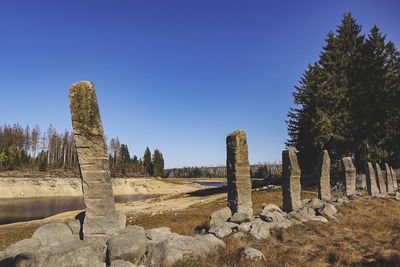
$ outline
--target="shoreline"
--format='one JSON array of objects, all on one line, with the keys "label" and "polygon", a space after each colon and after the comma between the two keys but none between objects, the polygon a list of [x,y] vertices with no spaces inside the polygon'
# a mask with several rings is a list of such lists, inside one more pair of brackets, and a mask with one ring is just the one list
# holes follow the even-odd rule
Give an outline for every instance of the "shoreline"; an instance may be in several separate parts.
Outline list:
[{"label": "shoreline", "polygon": [[[1,177],[0,180],[0,199],[12,199],[45,197],[67,197],[82,196],[81,178],[17,178],[13,177],[5,178]],[[118,178],[112,179],[114,196],[135,195],[158,195],[184,193],[200,189],[204,187],[191,180],[185,180],[178,182],[171,180],[159,178],[138,178],[131,177],[127,178]]]}]

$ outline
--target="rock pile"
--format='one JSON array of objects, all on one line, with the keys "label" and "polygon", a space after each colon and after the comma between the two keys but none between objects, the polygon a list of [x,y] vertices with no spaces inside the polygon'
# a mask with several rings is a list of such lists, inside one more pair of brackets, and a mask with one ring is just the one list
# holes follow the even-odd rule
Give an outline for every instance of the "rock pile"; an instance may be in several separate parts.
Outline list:
[{"label": "rock pile", "polygon": [[0,266],[55,266],[59,267],[68,266],[134,266],[138,265],[151,266],[169,266],[186,257],[193,256],[205,257],[209,253],[225,247],[225,243],[212,235],[207,235],[185,236],[172,233],[169,228],[165,227],[157,228],[146,230],[142,227],[136,226],[129,226],[120,230],[104,243],[100,239],[80,240],[74,235],[69,227],[63,223],[51,223],[38,228],[34,233],[31,238],[22,240],[10,246],[5,250],[4,255],[5,259],[0,262]]},{"label": "rock pile", "polygon": [[[283,211],[276,204],[265,204],[259,214],[251,218],[248,218],[242,221],[232,221],[232,215],[230,218],[226,208],[220,209],[211,214],[210,221],[210,226],[207,232],[213,234],[217,237],[222,238],[232,235],[235,237],[242,237],[246,235],[255,239],[259,240],[268,238],[270,235],[270,230],[274,228],[287,228],[295,225],[299,225],[304,222],[311,221],[328,222],[328,220],[336,220],[337,208],[334,206],[339,204],[338,200],[324,201],[314,197],[313,199],[304,201],[299,209],[297,209],[288,213]],[[220,215],[224,213],[224,217]],[[341,201],[340,204],[344,202],[345,201]]]}]

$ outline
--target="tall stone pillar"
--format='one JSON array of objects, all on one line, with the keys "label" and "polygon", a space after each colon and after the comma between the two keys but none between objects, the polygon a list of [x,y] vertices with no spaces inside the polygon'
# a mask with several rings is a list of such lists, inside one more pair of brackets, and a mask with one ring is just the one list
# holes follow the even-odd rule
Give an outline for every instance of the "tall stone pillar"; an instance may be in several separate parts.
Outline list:
[{"label": "tall stone pillar", "polygon": [[390,194],[394,192],[393,178],[391,172],[390,166],[386,163],[385,164],[385,181],[387,189],[387,192]]},{"label": "tall stone pillar", "polygon": [[318,197],[323,200],[331,200],[331,196],[330,177],[330,158],[329,154],[327,150],[324,150],[321,154],[321,156],[319,162],[319,182],[318,193]]},{"label": "tall stone pillar", "polygon": [[391,167],[390,167],[393,180],[394,189],[397,190],[398,186],[397,178],[395,170]]},{"label": "tall stone pillar", "polygon": [[84,238],[109,236],[125,226],[126,220],[123,215],[117,213],[114,200],[108,159],[103,128],[93,82],[83,81],[73,84],[70,88],[70,106],[74,138],[77,151],[82,182],[84,201],[86,208],[85,216],[83,226],[83,234]]},{"label": "tall stone pillar", "polygon": [[365,165],[365,169],[367,186],[367,190],[369,195],[375,197],[379,196],[379,190],[377,185],[377,181],[375,173],[373,166],[370,162],[366,162]]},{"label": "tall stone pillar", "polygon": [[380,192],[381,195],[386,196],[387,196],[387,191],[386,186],[382,172],[380,167],[378,163],[376,163],[375,166],[375,171],[377,179],[378,185]]},{"label": "tall stone pillar", "polygon": [[227,151],[227,169],[228,191],[228,206],[231,210],[232,214],[237,213],[245,213],[252,217],[253,213],[252,207],[251,188],[252,186],[250,176],[250,169],[248,157],[248,146],[245,131],[239,130],[228,135],[226,139]]},{"label": "tall stone pillar", "polygon": [[301,208],[301,183],[300,181],[301,173],[297,159],[296,155],[297,151],[295,147],[290,147],[290,148],[282,152],[283,177],[282,185],[283,203],[283,210],[286,212],[290,212],[294,210],[297,210]]},{"label": "tall stone pillar", "polygon": [[356,169],[354,165],[351,157],[344,157],[343,159],[342,157],[343,167],[344,165],[345,178],[344,183],[345,181],[346,196],[350,196],[355,194],[356,186]]}]

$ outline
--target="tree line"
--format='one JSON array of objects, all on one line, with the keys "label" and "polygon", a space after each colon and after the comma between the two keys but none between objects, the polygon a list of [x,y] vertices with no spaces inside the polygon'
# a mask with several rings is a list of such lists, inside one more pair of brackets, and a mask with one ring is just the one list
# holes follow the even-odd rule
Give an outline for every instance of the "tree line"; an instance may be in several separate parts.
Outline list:
[{"label": "tree line", "polygon": [[356,166],[362,168],[364,162],[368,161],[380,163],[387,162],[393,166],[400,168],[400,56],[394,42],[386,40],[386,37],[377,26],[373,26],[367,36],[361,34],[362,26],[358,24],[349,12],[344,17],[335,32],[329,32],[318,61],[308,66],[293,94],[295,107],[288,112],[288,146],[295,146],[299,151],[299,158],[302,168],[306,171],[315,171],[320,153],[325,149],[329,151],[334,167],[339,167],[340,158],[350,155],[354,157]]},{"label": "tree line", "polygon": [[[11,170],[34,170],[45,171],[61,169],[79,173],[79,166],[77,154],[72,133],[66,130],[59,132],[51,125],[43,132],[38,125],[31,128],[28,126],[24,127],[19,124],[7,125],[0,126],[0,171]],[[144,152],[143,159],[139,158],[135,155],[131,158],[127,144],[120,143],[118,137],[112,138],[108,146],[111,176],[125,175],[146,176],[164,176],[164,159],[162,153],[156,148],[152,155],[148,146]]]},{"label": "tree line", "polygon": [[131,158],[127,144],[121,144],[118,137],[111,139],[109,146],[109,153],[110,169],[112,176],[118,175],[145,176],[149,176],[164,177],[164,161],[163,154],[157,149],[154,150],[153,155],[148,147],[146,147],[143,157],[139,159],[135,154]]},{"label": "tree line", "polygon": [[[217,166],[213,167],[186,167],[169,169],[165,170],[165,176],[173,178],[223,178],[227,177],[226,168],[225,166]],[[266,164],[258,164],[250,166],[250,174],[251,178],[265,178],[276,175],[280,175],[282,170],[281,164],[275,163],[268,163]]]}]

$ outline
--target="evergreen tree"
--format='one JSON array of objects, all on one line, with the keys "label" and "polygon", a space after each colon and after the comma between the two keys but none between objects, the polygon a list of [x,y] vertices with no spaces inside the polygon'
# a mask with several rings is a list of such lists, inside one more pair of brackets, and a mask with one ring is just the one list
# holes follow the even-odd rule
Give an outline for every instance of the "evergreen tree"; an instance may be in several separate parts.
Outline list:
[{"label": "evergreen tree", "polygon": [[376,26],[372,28],[367,38],[361,35],[361,27],[350,14],[345,14],[341,24],[337,28],[336,33],[330,32],[327,37],[325,45],[318,61],[309,67],[301,79],[293,94],[295,107],[289,111],[287,124],[289,137],[287,144],[298,148],[302,168],[306,171],[313,171],[319,154],[325,149],[329,150],[333,164],[338,163],[342,156],[355,155],[356,163],[359,167],[365,161],[381,162],[386,161],[398,166],[399,162],[400,129],[399,124],[400,120],[399,95],[400,82],[399,54],[392,42],[386,43],[385,37]]},{"label": "evergreen tree", "polygon": [[152,176],[153,173],[152,162],[150,149],[147,147],[146,147],[143,158],[143,164],[145,172],[149,175]]},{"label": "evergreen tree", "polygon": [[154,152],[153,157],[153,175],[156,176],[163,177],[164,175],[164,161],[163,156],[159,150],[157,148]]},{"label": "evergreen tree", "polygon": [[385,123],[384,127],[386,135],[386,141],[385,145],[387,149],[388,158],[387,161],[394,166],[400,167],[400,94],[400,55],[393,42],[389,41],[386,45],[385,53],[386,55],[386,59],[385,63],[386,73],[385,86],[387,103],[385,106],[385,112],[388,118]]}]

